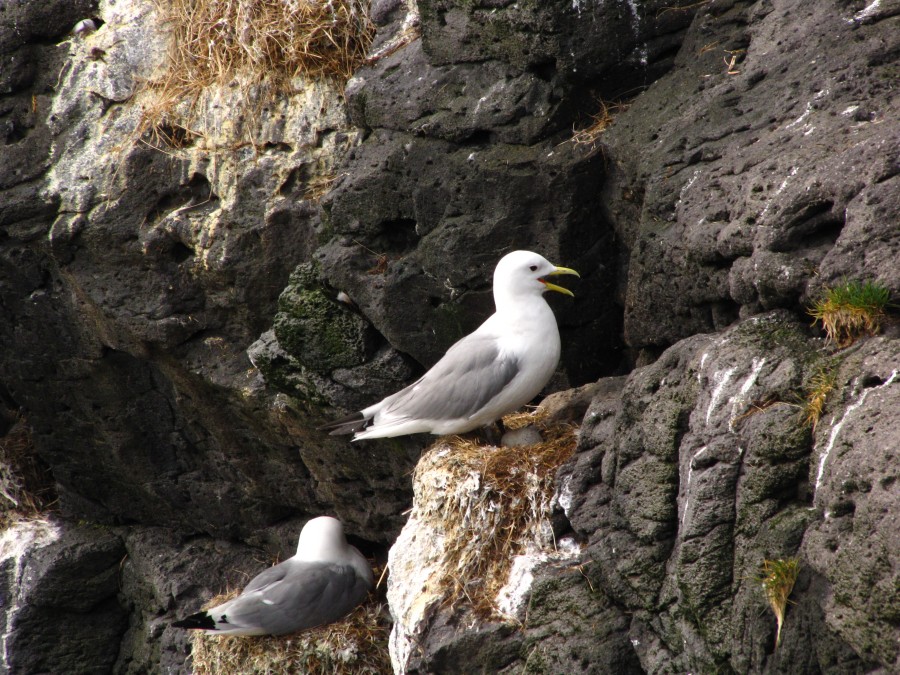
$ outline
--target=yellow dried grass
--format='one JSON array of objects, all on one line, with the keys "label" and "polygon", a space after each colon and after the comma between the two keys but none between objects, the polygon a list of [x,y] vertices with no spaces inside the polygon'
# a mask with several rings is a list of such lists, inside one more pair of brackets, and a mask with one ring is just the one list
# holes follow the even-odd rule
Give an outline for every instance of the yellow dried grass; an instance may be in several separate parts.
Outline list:
[{"label": "yellow dried grass", "polygon": [[764,560],[759,580],[762,585],[768,601],[777,621],[776,642],[776,649],[780,644],[782,627],[783,627],[788,600],[800,571],[799,559],[795,558]]},{"label": "yellow dried grass", "polygon": [[158,10],[173,33],[168,62],[161,76],[144,84],[151,95],[146,97],[139,133],[151,132],[154,140],[179,147],[194,136],[203,134],[198,116],[198,98],[209,87],[239,86],[244,101],[244,110],[235,112],[234,118],[244,117],[253,124],[263,103],[294,92],[297,78],[347,80],[364,60],[374,35],[374,26],[368,16],[369,3],[365,0],[280,0],[157,0]]},{"label": "yellow dried grass", "polygon": [[804,419],[804,424],[809,425],[814,433],[824,410],[828,396],[834,389],[836,382],[836,375],[832,369],[823,368],[812,377],[806,388],[806,394],[801,403]]},{"label": "yellow dried grass", "polygon": [[329,172],[312,176],[306,186],[304,193],[304,199],[311,201],[319,201],[323,196],[329,192],[337,179],[337,175],[333,170]]},{"label": "yellow dried grass", "polygon": [[573,131],[572,142],[576,145],[593,147],[599,140],[608,127],[614,122],[615,116],[627,110],[629,105],[620,101],[614,102],[599,100],[600,111],[590,117],[592,123],[581,129]]},{"label": "yellow dried grass", "polygon": [[53,480],[45,466],[38,459],[32,438],[32,432],[25,419],[17,416],[8,432],[0,440],[0,529],[6,529],[13,521],[23,518],[33,518],[47,511],[56,498]]},{"label": "yellow dried grass", "polygon": [[[193,667],[194,675],[232,675],[237,674],[294,675],[298,673],[329,675],[336,673],[352,673],[362,675],[386,675],[392,673],[388,649],[389,626],[383,615],[383,605],[367,601],[342,621],[290,635],[253,637],[208,635],[200,631],[194,631],[191,636]],[[241,591],[236,590],[217,596],[206,603],[205,608],[212,607],[236,596]]]},{"label": "yellow dried grass", "polygon": [[[445,550],[437,576],[445,604],[452,605],[464,599],[480,617],[503,616],[494,603],[498,592],[507,582],[513,558],[526,551],[529,546],[552,538],[548,520],[557,469],[572,456],[576,444],[575,429],[569,425],[553,425],[542,428],[543,443],[521,447],[498,447],[481,445],[471,440],[455,436],[444,439],[436,449],[426,454],[417,466],[413,481],[418,485],[417,500],[423,503],[441,504],[439,510],[428,515],[429,520],[437,519],[445,538]],[[431,482],[418,480],[422,473],[439,472],[449,478],[442,495],[430,495],[427,491],[440,489]],[[507,428],[514,429],[539,420],[529,413],[504,417]]]}]

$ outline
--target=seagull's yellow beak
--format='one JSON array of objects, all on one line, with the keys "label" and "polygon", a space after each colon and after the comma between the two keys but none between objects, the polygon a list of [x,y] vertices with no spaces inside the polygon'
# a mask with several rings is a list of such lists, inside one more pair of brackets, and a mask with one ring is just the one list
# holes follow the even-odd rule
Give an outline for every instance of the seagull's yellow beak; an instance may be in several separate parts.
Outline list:
[{"label": "seagull's yellow beak", "polygon": [[[565,275],[563,274],[573,275],[580,278],[580,275],[573,269],[565,267],[556,266],[554,270],[546,276]],[[574,297],[574,293],[566,288],[559,286],[541,279],[541,280],[545,285],[547,289],[565,294]]]}]

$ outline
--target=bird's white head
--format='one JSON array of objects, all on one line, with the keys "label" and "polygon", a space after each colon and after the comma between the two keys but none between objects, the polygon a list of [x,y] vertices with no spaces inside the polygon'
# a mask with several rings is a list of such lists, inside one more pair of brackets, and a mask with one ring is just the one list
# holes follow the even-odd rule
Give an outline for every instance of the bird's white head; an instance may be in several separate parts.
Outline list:
[{"label": "bird's white head", "polygon": [[296,557],[306,561],[328,561],[342,557],[348,545],[345,538],[342,523],[333,517],[321,516],[308,521],[302,530],[299,538]]},{"label": "bird's white head", "polygon": [[493,285],[494,294],[498,307],[508,298],[532,295],[538,296],[548,290],[555,291],[574,296],[572,292],[565,288],[546,281],[545,277],[564,274],[580,276],[575,270],[554,265],[537,253],[522,250],[509,253],[500,260],[494,272]]}]

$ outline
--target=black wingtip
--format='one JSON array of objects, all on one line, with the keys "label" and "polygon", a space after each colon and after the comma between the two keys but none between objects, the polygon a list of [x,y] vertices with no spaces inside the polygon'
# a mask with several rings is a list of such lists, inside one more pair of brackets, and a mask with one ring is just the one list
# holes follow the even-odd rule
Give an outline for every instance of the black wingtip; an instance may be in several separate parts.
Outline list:
[{"label": "black wingtip", "polygon": [[171,623],[173,627],[189,629],[195,629],[216,630],[215,621],[206,611],[196,613],[185,618]]},{"label": "black wingtip", "polygon": [[367,420],[360,411],[346,417],[328,423],[316,428],[321,431],[328,431],[330,435],[341,435],[354,433],[365,428]]}]

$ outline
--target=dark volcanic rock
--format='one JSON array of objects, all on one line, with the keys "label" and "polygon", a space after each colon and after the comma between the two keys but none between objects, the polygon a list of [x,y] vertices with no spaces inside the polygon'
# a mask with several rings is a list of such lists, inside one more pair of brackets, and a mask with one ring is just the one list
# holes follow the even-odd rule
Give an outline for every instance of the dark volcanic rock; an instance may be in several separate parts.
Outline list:
[{"label": "dark volcanic rock", "polygon": [[312,265],[302,265],[293,273],[288,287],[279,298],[279,312],[275,317],[274,328],[278,342],[305,366],[321,373],[327,373],[338,368],[348,368],[359,365],[374,355],[377,338],[370,325],[347,307],[335,302],[324,293]]},{"label": "dark volcanic rock", "polygon": [[900,407],[900,340],[876,339],[845,356],[837,372],[837,381],[843,384],[842,395],[826,412],[828,423],[819,425],[816,436],[817,462],[811,467],[810,480],[815,490],[814,505],[820,515],[804,535],[803,549],[812,566],[831,586],[823,601],[825,623],[866,659],[883,664],[890,670],[900,669],[900,650],[897,643],[900,576],[895,562],[900,539],[896,518],[898,469],[897,418],[894,412]]},{"label": "dark volcanic rock", "polygon": [[[320,461],[319,444],[337,446],[310,430],[323,414],[300,405],[281,405],[274,392],[266,392],[245,351],[273,321],[278,297],[296,264],[309,259],[316,242],[317,209],[303,198],[317,166],[324,172],[352,141],[341,128],[343,112],[316,100],[314,118],[303,108],[279,118],[263,133],[283,136],[289,123],[296,148],[285,142],[212,159],[202,152],[163,152],[135,139],[141,105],[109,103],[134,97],[135,79],[150,72],[161,55],[158,19],[153,4],[134,1],[111,9],[100,31],[45,45],[28,31],[38,66],[34,80],[20,78],[1,113],[9,131],[0,174],[0,220],[5,228],[0,240],[0,302],[5,404],[27,410],[37,450],[54,471],[65,515],[112,523],[139,522],[227,536],[244,535],[293,515],[316,514],[337,495],[395,494],[380,507],[340,513],[348,522],[373,522],[393,513],[395,530],[408,496],[399,480],[385,490],[377,461],[370,472],[342,467],[342,452],[325,452],[338,463]],[[39,39],[63,35],[74,23],[69,12],[82,5],[36,4],[26,6],[18,3],[9,11],[24,31],[56,6],[60,31],[49,22]],[[387,457],[388,472],[405,473],[412,462],[404,452]],[[409,369],[389,359],[383,369],[399,380],[410,375]],[[340,92],[311,88],[309,96],[328,102]],[[320,491],[303,458],[308,458],[325,487]],[[360,450],[343,452],[348,461]]]},{"label": "dark volcanic rock", "polygon": [[[480,624],[463,613],[450,619],[441,613],[429,627],[427,638],[420,646],[420,656],[413,659],[406,672],[410,674],[439,673],[588,673],[595,674],[612,673],[629,675],[643,672],[627,636],[628,620],[602,593],[591,589],[590,570],[554,568],[550,566],[537,572],[531,591],[531,607],[526,624],[518,627],[510,623]],[[477,630],[471,630],[471,625],[478,625]]]},{"label": "dark volcanic rock", "polygon": [[693,23],[671,74],[654,83],[603,137],[612,176],[604,189],[608,218],[632,248],[626,294],[625,337],[633,348],[664,346],[696,332],[720,329],[738,317],[777,307],[800,309],[825,285],[851,273],[878,280],[896,292],[900,287],[894,260],[900,250],[900,237],[894,223],[899,210],[897,98],[887,93],[888,82],[896,77],[897,16],[855,22],[853,5],[842,3],[761,3],[725,1],[706,4]]},{"label": "dark volcanic rock", "polygon": [[[360,70],[347,88],[352,120],[374,132],[347,157],[346,170],[325,204],[328,230],[339,237],[318,251],[323,275],[333,287],[346,291],[389,343],[429,367],[449,346],[490,314],[490,276],[495,262],[511,249],[531,248],[582,273],[574,303],[558,302],[564,348],[563,367],[568,382],[581,384],[620,367],[620,309],[612,289],[619,262],[615,237],[599,216],[598,189],[605,175],[604,159],[563,141],[584,100],[575,93],[576,82],[602,80],[610,90],[633,88],[635,78],[656,78],[671,65],[671,51],[690,21],[691,11],[659,12],[653,7],[615,9],[566,3],[475,6],[464,3],[421,3],[421,38]],[[381,15],[390,30],[401,30],[398,10],[385,8]]]},{"label": "dark volcanic rock", "polygon": [[36,5],[26,0],[11,0],[5,2],[0,17],[0,53],[9,53],[26,44],[44,41],[48,42],[57,40],[73,29],[79,20],[90,17],[97,7],[97,0],[49,0]]},{"label": "dark volcanic rock", "polygon": [[[259,101],[236,81],[198,103],[203,134],[167,127],[183,144],[160,149],[137,129],[152,98],[138,87],[164,63],[168,29],[152,0],[14,2],[0,6],[0,403],[23,414],[59,489],[61,517],[115,526],[66,526],[3,542],[5,667],[12,672],[187,672],[187,640],[165,623],[222,589],[222,569],[252,573],[257,548],[271,555],[293,549],[299,524],[309,516],[333,512],[374,552],[391,542],[406,518],[420,438],[353,443],[314,431],[340,409],[359,409],[411,381],[492,312],[490,284],[494,264],[509,249],[530,248],[583,274],[569,283],[577,298],[551,298],[563,338],[563,362],[548,391],[601,380],[582,424],[579,452],[561,475],[554,526],[583,544],[577,567],[547,565],[536,573],[527,620],[519,628],[494,623],[473,631],[439,611],[416,667],[423,671],[857,673],[898,671],[896,476],[897,322],[889,314],[884,335],[839,352],[810,336],[805,309],[823,288],[844,277],[879,282],[900,296],[900,132],[896,87],[900,32],[896,2],[771,0],[536,1],[378,0],[372,10],[380,31],[369,60],[342,91],[318,82],[293,95]],[[777,652],[774,623],[755,578],[763,558],[798,556],[802,566]],[[836,382],[814,434],[801,422],[798,407],[814,374],[833,373]],[[597,142],[577,145],[570,137],[604,106],[617,114]],[[261,111],[251,142],[237,132],[250,126],[247,103]],[[72,35],[77,20],[97,17],[100,30]]]},{"label": "dark volcanic rock", "polygon": [[127,611],[117,601],[119,567],[126,551],[119,537],[100,528],[86,527],[72,528],[38,522],[24,521],[5,531],[0,546],[0,569],[3,585],[4,627],[4,651],[3,672],[16,673],[60,672],[109,673],[119,651],[119,643],[128,623]]},{"label": "dark volcanic rock", "polygon": [[414,364],[395,349],[391,348],[349,300],[338,300],[338,294],[321,279],[316,265],[307,262],[296,269],[280,297],[273,330],[266,333],[248,349],[248,357],[270,386],[312,406],[332,405],[355,409],[363,408],[393,392],[398,383],[408,379],[415,371]]},{"label": "dark volcanic rock", "polygon": [[[613,391],[599,394],[585,419],[579,453],[568,470],[562,470],[561,502],[574,529],[589,540],[589,554],[601,570],[593,577],[598,586],[634,617],[630,628],[643,668],[649,672],[723,670],[738,672],[814,672],[842,662],[842,672],[864,672],[872,663],[893,664],[896,629],[881,609],[890,605],[894,574],[877,564],[900,535],[895,525],[881,520],[884,508],[866,507],[860,526],[879,533],[876,545],[843,547],[845,569],[826,563],[836,551],[827,534],[854,510],[839,507],[848,497],[827,497],[817,487],[818,468],[829,449],[813,445],[809,430],[792,399],[827,360],[785,314],[754,318],[718,336],[695,336],[667,350],[654,364],[633,372],[618,399]],[[762,560],[799,556],[804,571],[788,613],[783,641],[791,649],[774,652],[774,623],[757,580]],[[890,396],[897,362],[893,342],[874,340],[864,350],[871,355],[857,381],[868,381],[873,396]],[[875,436],[863,443],[871,459],[851,470],[858,483],[833,474],[822,483],[866,490],[863,500],[891,499],[875,489],[866,464],[886,462],[893,451]],[[832,598],[860,598],[858,583],[863,576],[882,591],[872,594],[872,605],[859,606],[857,620],[841,621],[831,608]],[[847,433],[838,418],[819,426],[822,439]],[[852,417],[862,394],[837,405]],[[858,371],[861,357],[850,356],[840,373]],[[815,508],[838,508],[842,517]],[[860,412],[859,424],[871,427]],[[838,375],[842,387],[849,376]]]},{"label": "dark volcanic rock", "polygon": [[558,147],[546,142],[533,146],[495,144],[463,147],[440,140],[378,130],[350,156],[358,170],[336,186],[327,203],[329,227],[341,237],[320,249],[317,258],[330,285],[347,292],[391,344],[426,365],[432,365],[453,342],[472,330],[493,311],[490,282],[495,264],[507,251],[525,247],[540,251],[550,259],[580,271],[583,280],[573,283],[576,299],[553,298],[563,337],[565,371],[580,384],[596,372],[598,359],[612,369],[618,365],[615,299],[610,294],[611,270],[597,263],[601,251],[612,250],[610,231],[592,225],[597,185],[604,169],[599,157],[582,158],[568,146]]},{"label": "dark volcanic rock", "polygon": [[523,631],[518,663],[500,672],[514,673],[518,672],[573,673],[619,673],[626,675],[642,673],[641,666],[627,635],[628,618],[592,582],[593,571],[589,566],[561,571],[549,569],[539,571],[532,587],[527,623]]},{"label": "dark volcanic rock", "polygon": [[432,63],[440,65],[494,60],[509,64],[521,71],[529,70],[545,78],[557,73],[566,79],[588,81],[598,78],[606,79],[654,77],[668,69],[671,64],[672,50],[679,47],[683,29],[689,24],[694,7],[682,9],[662,1],[643,3],[622,2],[612,6],[604,3],[528,0],[517,2],[461,2],[457,0],[424,0],[419,2],[424,48]]},{"label": "dark volcanic rock", "polygon": [[348,85],[347,92],[352,122],[363,127],[404,131],[458,143],[487,138],[503,143],[533,143],[542,136],[559,129],[559,115],[554,114],[563,100],[554,85],[529,72],[521,73],[509,65],[493,61],[485,63],[434,66],[422,50],[422,42],[417,40],[404,49],[384,58],[374,69],[362,69]]}]

